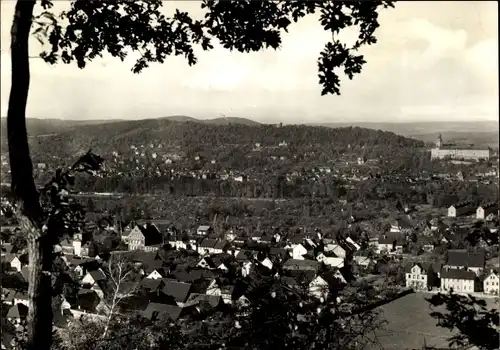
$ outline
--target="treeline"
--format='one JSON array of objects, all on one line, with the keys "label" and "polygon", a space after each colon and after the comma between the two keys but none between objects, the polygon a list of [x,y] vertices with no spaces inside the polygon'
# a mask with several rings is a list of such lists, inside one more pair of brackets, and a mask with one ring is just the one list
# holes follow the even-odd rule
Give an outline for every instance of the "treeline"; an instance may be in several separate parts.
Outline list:
[{"label": "treeline", "polygon": [[240,182],[232,180],[208,179],[200,179],[189,177],[182,177],[178,179],[172,179],[166,176],[158,177],[147,177],[138,179],[133,177],[111,177],[97,178],[84,176],[77,178],[76,189],[83,192],[98,192],[132,194],[160,194],[173,197],[194,196],[236,197],[241,198],[271,198],[275,199],[286,198],[319,198],[342,199],[349,201],[392,200],[399,200],[406,203],[421,204],[431,204],[437,207],[444,207],[466,199],[477,202],[495,200],[498,196],[498,189],[496,185],[479,183],[473,184],[467,182],[434,180],[411,183],[407,181],[391,181],[385,178],[372,178],[349,185],[346,181],[334,178],[323,178],[315,181],[299,178],[289,181],[283,176],[272,176],[258,180]]},{"label": "treeline", "polygon": [[207,179],[198,179],[190,177],[183,177],[173,180],[166,176],[160,177],[148,177],[139,179],[132,177],[107,177],[103,178],[81,177],[77,178],[76,189],[85,192],[113,192],[130,194],[139,193],[159,193],[174,196],[206,196],[260,198],[297,198],[315,196],[325,198],[335,198],[344,197],[347,193],[344,182],[333,179],[325,179],[315,182],[299,179],[292,182],[287,181],[284,176],[277,176],[262,180],[240,182],[233,180]]}]

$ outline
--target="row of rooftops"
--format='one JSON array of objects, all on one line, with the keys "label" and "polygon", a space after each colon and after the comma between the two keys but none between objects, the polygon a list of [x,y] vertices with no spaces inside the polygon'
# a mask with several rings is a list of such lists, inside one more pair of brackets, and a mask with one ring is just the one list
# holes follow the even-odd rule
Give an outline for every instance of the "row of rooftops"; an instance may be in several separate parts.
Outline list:
[{"label": "row of rooftops", "polygon": [[[481,272],[485,266],[485,256],[484,252],[468,252],[465,250],[449,250],[447,262],[444,266],[440,263],[435,262],[433,263],[428,262],[422,263],[411,263],[406,266],[405,270],[408,274],[414,266],[418,264],[423,271],[427,272],[431,271],[435,273],[440,273],[440,278],[455,279],[475,280],[477,276],[475,272],[469,269],[479,269]],[[480,279],[488,277],[492,273],[496,273],[492,270],[482,275]]]},{"label": "row of rooftops", "polygon": [[[460,208],[474,205],[472,201],[461,201],[449,207]],[[478,208],[487,209],[492,208],[498,206],[498,202],[492,201],[490,202],[484,203],[478,206]]]}]

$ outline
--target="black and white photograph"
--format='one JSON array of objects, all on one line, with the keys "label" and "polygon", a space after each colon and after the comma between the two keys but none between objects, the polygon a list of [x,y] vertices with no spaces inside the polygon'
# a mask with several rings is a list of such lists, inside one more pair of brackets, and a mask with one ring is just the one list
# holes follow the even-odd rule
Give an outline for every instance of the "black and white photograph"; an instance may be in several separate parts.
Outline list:
[{"label": "black and white photograph", "polygon": [[0,200],[1,286],[1,350],[500,350],[499,167],[499,74],[498,1],[198,0],[1,0]]}]

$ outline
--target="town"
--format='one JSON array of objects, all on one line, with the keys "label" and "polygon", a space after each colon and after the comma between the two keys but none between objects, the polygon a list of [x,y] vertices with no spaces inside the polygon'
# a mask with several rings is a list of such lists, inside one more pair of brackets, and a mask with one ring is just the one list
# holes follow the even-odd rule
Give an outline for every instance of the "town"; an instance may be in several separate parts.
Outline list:
[{"label": "town", "polygon": [[99,1],[1,0],[1,30],[0,209],[1,350],[262,350],[498,350],[500,342],[499,170],[498,77],[498,3],[485,1],[449,2],[401,1],[180,1],[170,0]]}]

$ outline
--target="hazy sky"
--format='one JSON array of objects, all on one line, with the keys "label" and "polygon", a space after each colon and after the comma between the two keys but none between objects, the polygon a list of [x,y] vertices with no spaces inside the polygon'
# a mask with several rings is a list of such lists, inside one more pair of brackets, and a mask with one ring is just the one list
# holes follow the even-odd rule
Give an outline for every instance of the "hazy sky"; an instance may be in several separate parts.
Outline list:
[{"label": "hazy sky", "polygon": [[[300,123],[304,122],[442,120],[498,120],[498,5],[496,1],[416,2],[397,2],[396,8],[383,11],[380,16],[381,26],[377,33],[378,43],[364,51],[368,62],[361,75],[356,76],[353,81],[343,80],[340,96],[321,96],[317,75],[317,58],[329,36],[321,27],[316,17],[310,17],[292,25],[288,34],[284,35],[282,49],[249,54],[230,53],[220,47],[208,52],[198,51],[199,64],[189,68],[186,60],[176,57],[169,58],[165,64],[152,66],[138,76],[130,71],[134,61],[123,62],[110,58],[98,59],[82,70],[73,65],[49,66],[39,59],[31,59],[32,78],[28,106],[28,116],[72,119],[149,118],[180,114],[201,118],[219,117],[221,113],[230,116],[247,117],[264,122]],[[1,0],[1,114],[5,117],[10,85],[10,29],[15,1]],[[164,4],[165,12],[171,13],[174,8],[188,11],[196,17],[202,13],[196,1],[169,1]],[[33,40],[31,55],[38,55],[41,47]],[[56,10],[66,7],[68,2],[56,1]],[[345,32],[345,38],[353,37],[353,32]]]}]

